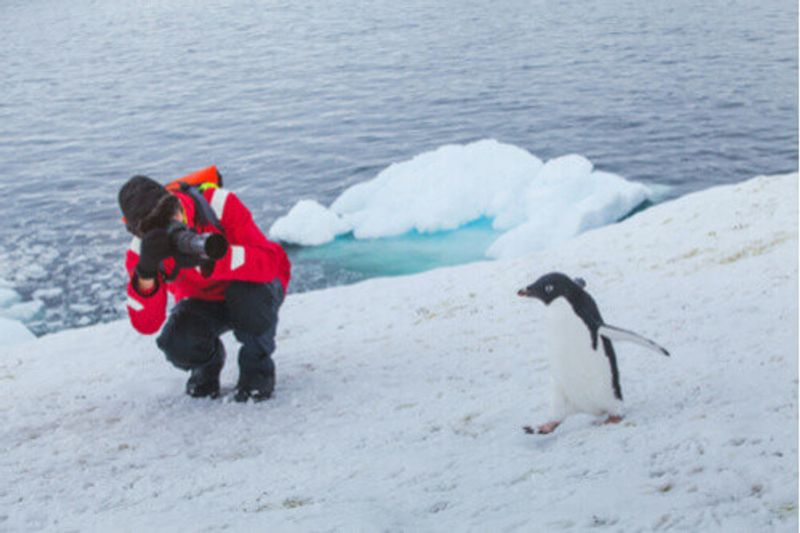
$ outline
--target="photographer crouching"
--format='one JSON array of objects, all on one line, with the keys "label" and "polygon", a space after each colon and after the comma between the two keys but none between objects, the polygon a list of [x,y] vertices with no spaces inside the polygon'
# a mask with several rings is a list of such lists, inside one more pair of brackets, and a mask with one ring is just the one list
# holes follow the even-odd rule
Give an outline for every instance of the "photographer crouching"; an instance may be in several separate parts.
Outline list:
[{"label": "photographer crouching", "polygon": [[185,392],[193,397],[218,397],[220,389],[219,377],[225,361],[225,350],[219,336],[230,330],[241,344],[238,356],[240,374],[234,396],[236,402],[259,401],[270,398],[275,385],[275,365],[273,359],[278,313],[290,279],[290,262],[281,246],[268,240],[255,224],[249,211],[233,193],[221,188],[221,177],[215,167],[209,167],[164,186],[145,176],[134,176],[120,189],[118,198],[127,229],[135,236],[125,258],[129,276],[127,308],[133,327],[142,334],[155,334],[167,318],[167,290],[172,294],[176,302],[156,342],[172,365],[191,372]]}]

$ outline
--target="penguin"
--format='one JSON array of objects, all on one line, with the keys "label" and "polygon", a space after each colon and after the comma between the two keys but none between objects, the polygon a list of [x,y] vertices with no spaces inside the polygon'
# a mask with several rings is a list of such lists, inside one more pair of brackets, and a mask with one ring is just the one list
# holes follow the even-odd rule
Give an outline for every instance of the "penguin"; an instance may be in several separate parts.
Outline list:
[{"label": "penguin", "polygon": [[519,296],[540,299],[548,308],[550,347],[550,363],[552,380],[550,421],[535,428],[527,426],[523,429],[529,434],[548,434],[555,430],[565,418],[571,414],[581,412],[607,417],[604,423],[619,423],[622,419],[622,393],[616,355],[612,340],[633,342],[666,356],[670,355],[668,351],[656,343],[634,332],[606,324],[603,320],[595,301],[585,289],[586,282],[580,278],[572,279],[561,272],[552,272],[541,277],[534,283],[518,291]]}]

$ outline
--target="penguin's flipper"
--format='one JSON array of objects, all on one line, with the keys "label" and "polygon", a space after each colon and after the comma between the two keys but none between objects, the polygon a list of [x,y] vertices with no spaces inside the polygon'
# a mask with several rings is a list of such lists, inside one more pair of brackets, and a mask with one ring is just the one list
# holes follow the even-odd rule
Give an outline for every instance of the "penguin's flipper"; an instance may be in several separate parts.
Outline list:
[{"label": "penguin's flipper", "polygon": [[642,336],[634,332],[606,324],[598,326],[598,334],[612,340],[616,341],[631,342],[658,352],[666,356],[670,356],[670,353],[664,348],[653,341]]}]

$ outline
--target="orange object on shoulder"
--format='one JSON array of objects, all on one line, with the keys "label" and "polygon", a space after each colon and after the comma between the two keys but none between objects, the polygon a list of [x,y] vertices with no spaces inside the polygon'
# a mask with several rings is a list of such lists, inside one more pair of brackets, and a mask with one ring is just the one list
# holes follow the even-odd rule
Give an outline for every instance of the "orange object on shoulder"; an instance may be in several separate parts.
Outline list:
[{"label": "orange object on shoulder", "polygon": [[[182,183],[202,189],[209,186],[218,188],[222,186],[222,177],[215,165],[213,165],[173,180],[164,187],[171,193],[180,191]],[[126,219],[123,215],[121,219],[124,225],[126,223]]]},{"label": "orange object on shoulder", "polygon": [[222,187],[222,177],[218,171],[216,166],[213,165],[189,174],[168,183],[165,187],[168,191],[173,192],[179,191],[182,183],[192,186],[200,187],[201,185],[208,184],[218,187]]}]

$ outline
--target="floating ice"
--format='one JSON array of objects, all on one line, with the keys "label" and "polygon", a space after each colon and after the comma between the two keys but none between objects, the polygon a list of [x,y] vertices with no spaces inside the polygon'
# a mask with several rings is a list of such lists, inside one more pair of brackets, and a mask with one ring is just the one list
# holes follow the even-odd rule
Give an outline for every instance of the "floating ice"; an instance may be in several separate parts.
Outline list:
[{"label": "floating ice", "polygon": [[275,222],[270,230],[270,235],[279,240],[305,246],[316,246],[332,241],[338,235],[349,232],[351,228],[347,223],[334,213],[315,201],[307,200],[302,200],[295,205],[286,216],[279,219]]},{"label": "floating ice", "polygon": [[9,346],[33,340],[36,338],[34,334],[24,326],[21,322],[14,320],[0,317],[0,346]]},{"label": "floating ice", "polygon": [[16,303],[21,300],[20,295],[15,291],[13,289],[0,286],[0,308],[8,307]]},{"label": "floating ice", "polygon": [[551,246],[590,229],[615,222],[649,199],[651,192],[643,185],[628,181],[614,174],[593,170],[591,162],[582,156],[568,155],[548,161],[519,198],[519,202],[514,208],[510,225],[519,222],[495,241],[487,251],[487,255],[494,258],[520,256],[531,251]]},{"label": "floating ice", "polygon": [[522,148],[492,140],[483,140],[464,145],[447,145],[386,168],[373,179],[353,186],[343,192],[328,209],[313,201],[300,201],[288,214],[275,222],[269,232],[272,239],[308,246],[329,243],[338,236],[350,233],[357,239],[398,236],[413,231],[424,234],[456,229],[482,218],[491,220],[494,229],[504,233],[485,251],[489,257],[517,256],[557,243],[588,229],[617,221],[651,196],[650,189],[606,172],[594,171],[592,163],[582,156],[570,155],[550,160],[546,164]]},{"label": "floating ice", "polygon": [[483,217],[494,218],[508,210],[515,203],[514,195],[528,184],[543,165],[540,160],[521,148],[491,140],[485,140],[466,145],[448,145],[431,152],[421,154],[408,161],[391,165],[372,180],[349,188],[332,204],[331,209],[351,224],[355,238],[368,238],[394,236],[413,230],[423,233],[451,230]]},{"label": "floating ice", "polygon": [[34,299],[45,300],[53,300],[62,297],[64,292],[62,288],[47,288],[36,290],[33,294]]},{"label": "floating ice", "polygon": [[5,308],[0,308],[0,317],[4,317],[22,322],[28,322],[40,317],[44,310],[44,303],[39,300],[30,300],[32,301],[20,302]]},{"label": "floating ice", "polygon": [[20,269],[16,272],[16,276],[17,281],[24,280],[43,280],[47,278],[49,274],[47,270],[42,266],[36,263],[32,263]]},{"label": "floating ice", "polygon": [[74,304],[70,304],[68,307],[70,312],[78,314],[88,314],[97,310],[97,306],[92,304],[83,304],[78,303]]},{"label": "floating ice", "polygon": [[[21,296],[11,288],[11,284],[4,280],[0,279],[0,346],[8,346],[34,339],[36,337],[22,323],[23,318],[28,315],[22,311],[25,309],[26,303],[21,303]],[[38,302],[40,307],[36,312],[41,311],[42,302]]]}]

